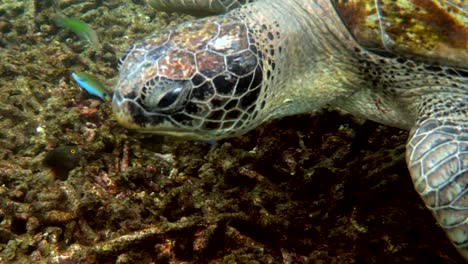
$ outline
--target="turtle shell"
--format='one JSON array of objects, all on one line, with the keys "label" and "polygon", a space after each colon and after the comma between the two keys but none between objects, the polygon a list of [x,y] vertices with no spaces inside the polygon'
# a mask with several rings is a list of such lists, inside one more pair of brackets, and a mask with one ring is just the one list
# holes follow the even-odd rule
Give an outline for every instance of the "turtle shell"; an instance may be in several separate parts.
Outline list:
[{"label": "turtle shell", "polygon": [[394,1],[376,0],[335,0],[334,5],[344,23],[360,45],[373,52],[383,55],[390,54],[407,57],[416,57],[424,62],[449,65],[459,67],[468,68],[468,21],[466,0],[437,1],[433,0],[398,0]]}]

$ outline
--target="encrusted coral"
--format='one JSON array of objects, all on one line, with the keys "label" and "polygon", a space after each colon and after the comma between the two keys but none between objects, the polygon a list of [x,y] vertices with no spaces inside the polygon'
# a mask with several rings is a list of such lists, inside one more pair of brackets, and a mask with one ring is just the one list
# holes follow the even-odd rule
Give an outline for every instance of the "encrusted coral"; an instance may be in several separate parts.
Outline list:
[{"label": "encrusted coral", "polygon": [[[407,133],[380,125],[360,126],[361,121],[334,111],[315,116],[300,116],[273,122],[242,137],[222,141],[212,145],[201,142],[188,142],[131,133],[120,127],[113,119],[109,106],[87,97],[69,77],[73,71],[89,71],[111,88],[117,79],[116,63],[119,55],[135,40],[169,25],[178,23],[187,17],[155,12],[140,1],[59,1],[55,8],[50,1],[20,1],[4,0],[0,8],[0,262],[33,263],[327,263],[378,263],[404,261],[424,263],[430,260],[451,263],[462,261],[422,203],[414,190],[404,162],[403,149]],[[61,144],[75,144],[83,151],[80,165],[69,173],[66,181],[54,179],[42,162],[47,152]],[[104,46],[99,51],[85,45],[73,33],[54,26],[51,15],[57,12],[57,8],[66,15],[84,20],[97,31]]]}]

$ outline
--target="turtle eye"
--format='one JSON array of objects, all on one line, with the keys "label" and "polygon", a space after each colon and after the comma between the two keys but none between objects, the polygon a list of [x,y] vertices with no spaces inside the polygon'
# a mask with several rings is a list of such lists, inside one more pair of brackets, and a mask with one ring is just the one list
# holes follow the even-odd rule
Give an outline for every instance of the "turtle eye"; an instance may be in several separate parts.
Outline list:
[{"label": "turtle eye", "polygon": [[172,105],[176,103],[180,95],[182,89],[180,88],[182,87],[176,87],[175,89],[169,92],[161,98],[157,106],[161,109],[169,108]]},{"label": "turtle eye", "polygon": [[161,80],[153,81],[150,85],[146,85],[143,89],[143,105],[147,110],[151,112],[170,113],[175,112],[183,108],[186,101],[190,93],[190,83],[186,81],[175,81],[164,79],[159,79]]}]

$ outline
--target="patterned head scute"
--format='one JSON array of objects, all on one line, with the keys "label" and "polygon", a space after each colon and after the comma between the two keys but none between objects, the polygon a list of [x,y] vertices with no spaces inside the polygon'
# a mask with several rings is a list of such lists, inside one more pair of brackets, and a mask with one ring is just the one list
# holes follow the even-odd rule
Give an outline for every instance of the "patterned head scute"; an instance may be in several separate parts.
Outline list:
[{"label": "patterned head scute", "polygon": [[145,38],[137,42],[128,49],[119,61],[120,79],[114,93],[113,108],[118,121],[126,127],[143,132],[181,136],[199,139],[213,139],[238,135],[251,129],[257,116],[260,95],[262,87],[263,73],[260,56],[250,33],[243,21],[227,16],[221,18],[207,18],[183,24],[174,29]]}]

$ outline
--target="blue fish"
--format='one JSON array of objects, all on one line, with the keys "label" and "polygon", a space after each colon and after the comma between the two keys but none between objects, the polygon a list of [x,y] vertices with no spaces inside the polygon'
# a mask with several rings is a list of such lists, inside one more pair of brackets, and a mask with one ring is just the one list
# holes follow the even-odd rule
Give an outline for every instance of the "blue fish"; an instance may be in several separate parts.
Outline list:
[{"label": "blue fish", "polygon": [[83,72],[81,73],[72,73],[72,76],[75,81],[85,90],[89,93],[93,95],[97,96],[103,100],[105,102],[109,102],[112,100],[111,97],[108,92],[104,86],[97,78],[90,74]]}]

